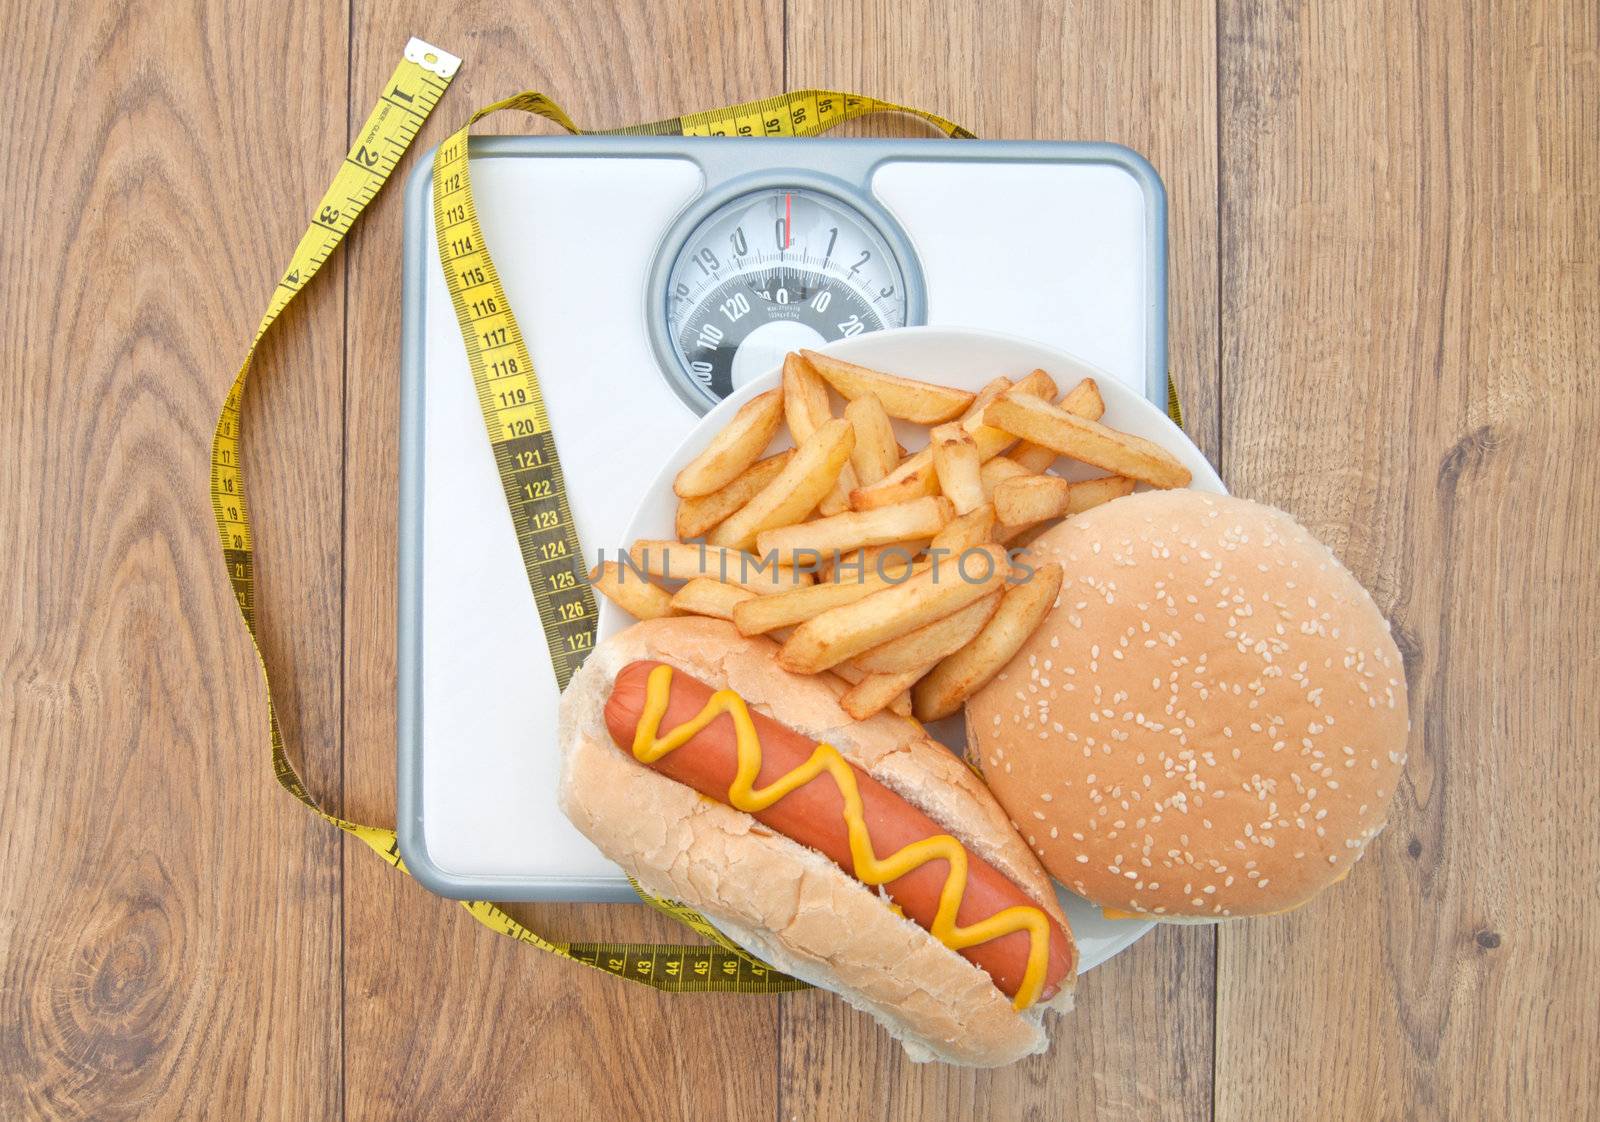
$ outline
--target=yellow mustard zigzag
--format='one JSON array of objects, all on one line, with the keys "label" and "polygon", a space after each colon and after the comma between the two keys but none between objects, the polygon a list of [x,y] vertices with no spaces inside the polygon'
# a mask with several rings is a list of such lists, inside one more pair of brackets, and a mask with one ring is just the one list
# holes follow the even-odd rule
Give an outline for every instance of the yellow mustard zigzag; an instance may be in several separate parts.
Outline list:
[{"label": "yellow mustard zigzag", "polygon": [[763,788],[753,788],[763,761],[758,733],[743,699],[731,689],[716,691],[700,713],[658,739],[659,728],[669,703],[672,667],[661,663],[649,675],[644,709],[635,733],[631,754],[642,763],[652,764],[679,748],[723,713],[730,714],[736,727],[737,771],[726,800],[733,808],[752,814],[766,808],[825,772],[832,776],[842,796],[855,877],[873,887],[897,879],[931,860],[947,860],[949,870],[930,931],[943,945],[958,951],[1023,929],[1030,934],[1030,948],[1025,974],[1012,1005],[1019,1012],[1034,1004],[1043,989],[1049,956],[1049,922],[1042,911],[1032,906],[1012,906],[967,927],[957,926],[956,918],[967,882],[968,862],[966,848],[953,836],[944,833],[911,843],[884,860],[876,857],[864,817],[862,801],[852,767],[833,746],[820,742],[808,760]]}]

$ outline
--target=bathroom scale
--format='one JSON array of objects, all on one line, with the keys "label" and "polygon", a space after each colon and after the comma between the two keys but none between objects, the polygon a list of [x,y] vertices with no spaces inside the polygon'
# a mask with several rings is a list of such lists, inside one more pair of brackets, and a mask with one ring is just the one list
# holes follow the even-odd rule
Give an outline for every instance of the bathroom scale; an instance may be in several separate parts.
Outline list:
[{"label": "bathroom scale", "polygon": [[[921,139],[754,139],[585,136],[472,138],[472,187],[483,232],[539,374],[583,550],[614,557],[643,491],[706,411],[746,382],[776,368],[787,351],[894,328],[921,325],[981,328],[1031,339],[1071,353],[1164,407],[1166,400],[1166,206],[1160,178],[1137,152],[1106,143]],[[399,845],[409,871],[436,894],[463,899],[601,901],[636,900],[627,880],[556,808],[558,692],[444,278],[433,227],[431,153],[411,172],[406,193],[400,454],[398,713]]]}]

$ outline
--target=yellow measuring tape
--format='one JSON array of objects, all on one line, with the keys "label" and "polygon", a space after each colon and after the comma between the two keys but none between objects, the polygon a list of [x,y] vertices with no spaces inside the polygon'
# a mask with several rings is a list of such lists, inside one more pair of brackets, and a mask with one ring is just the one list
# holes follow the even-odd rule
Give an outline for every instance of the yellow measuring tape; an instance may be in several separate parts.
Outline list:
[{"label": "yellow measuring tape", "polygon": [[[468,131],[484,115],[513,108],[550,119],[571,133],[580,131],[554,102],[531,91],[481,109],[440,148],[435,165],[435,218],[447,283],[459,319],[483,413],[560,687],[564,687],[593,644],[596,614],[537,377],[477,223],[468,174]],[[276,288],[220,411],[212,446],[210,491],[223,556],[241,616],[252,638],[267,690],[271,760],[277,781],[314,813],[360,840],[395,868],[405,871],[393,829],[359,824],[329,813],[309,794],[285,751],[259,641],[253,574],[253,550],[242,463],[241,405],[251,365],[261,339],[331,256],[364,209],[383,187],[459,68],[459,58],[413,38],[323,197]],[[713,941],[714,946],[550,942],[487,901],[462,902],[473,917],[493,930],[613,975],[669,991],[770,993],[804,988],[805,983],[778,973],[739,949],[694,911],[641,891],[641,898]],[[954,138],[973,136],[945,118],[907,107],[835,91],[806,90],[747,104],[615,130],[615,134],[710,136],[809,136],[869,113],[892,111],[915,114]]]}]

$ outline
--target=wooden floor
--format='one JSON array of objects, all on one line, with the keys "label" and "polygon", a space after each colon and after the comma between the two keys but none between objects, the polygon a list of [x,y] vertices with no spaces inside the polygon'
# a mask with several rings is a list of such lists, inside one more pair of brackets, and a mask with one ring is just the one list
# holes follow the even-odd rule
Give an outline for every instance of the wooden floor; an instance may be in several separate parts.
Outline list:
[{"label": "wooden floor", "polygon": [[[33,4],[0,0],[9,49],[0,128],[0,364],[0,1117],[1052,1118],[1577,1117],[1600,1095],[1600,771],[1593,746],[1600,719],[1600,404],[1600,8],[1590,0],[1542,3],[1284,3],[769,0],[426,4],[418,2]],[[1109,138],[1149,155],[1171,196],[1171,361],[1197,440],[1235,492],[1286,507],[1333,545],[1395,621],[1411,684],[1412,759],[1388,830],[1347,885],[1290,917],[1160,932],[1088,977],[1050,1055],[992,1074],[912,1065],[866,1020],[829,996],[667,997],[606,979],[490,934],[304,812],[268,776],[261,682],[215,553],[206,486],[210,426],[268,292],[350,136],[412,33],[466,56],[467,65],[419,144],[431,147],[475,105],[532,86],[598,128],[814,85],[855,89],[939,110],[988,137]],[[289,740],[322,798],[369,822],[394,816],[395,508],[401,197],[391,189],[265,349],[248,407],[267,649]],[[662,940],[679,932],[643,907],[532,907],[519,912],[544,933]]]}]

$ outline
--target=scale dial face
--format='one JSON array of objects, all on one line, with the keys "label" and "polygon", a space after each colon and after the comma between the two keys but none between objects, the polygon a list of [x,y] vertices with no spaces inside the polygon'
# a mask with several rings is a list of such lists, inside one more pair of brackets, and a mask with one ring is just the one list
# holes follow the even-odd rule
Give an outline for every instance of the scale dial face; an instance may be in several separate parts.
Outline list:
[{"label": "scale dial face", "polygon": [[664,310],[672,348],[687,380],[710,405],[722,399],[736,388],[780,364],[787,352],[870,331],[906,325],[908,304],[907,280],[902,263],[874,223],[852,205],[819,190],[778,187],[756,189],[727,201],[696,224],[678,252],[669,271]]}]

